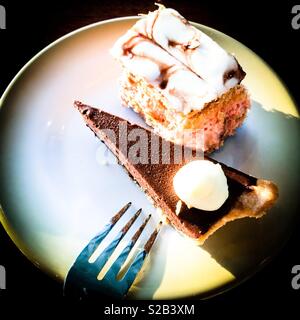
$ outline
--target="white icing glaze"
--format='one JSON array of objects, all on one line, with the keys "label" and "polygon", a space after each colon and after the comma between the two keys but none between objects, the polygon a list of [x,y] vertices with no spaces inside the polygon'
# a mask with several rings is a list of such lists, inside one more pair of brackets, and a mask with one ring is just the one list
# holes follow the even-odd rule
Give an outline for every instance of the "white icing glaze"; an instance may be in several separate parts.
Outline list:
[{"label": "white icing glaze", "polygon": [[215,87],[216,92],[220,95],[240,82],[239,77],[235,76],[224,83],[224,74],[232,70],[238,70],[239,66],[235,58],[227,52],[208,36],[198,29],[194,27],[183,17],[175,10],[160,5],[158,10],[151,12],[135,24],[134,29],[138,32],[148,37],[188,67],[211,85]]},{"label": "white icing glaze", "polygon": [[[158,10],[151,12],[138,21],[125,35],[118,39],[111,51],[112,55],[120,61],[124,67],[134,74],[141,76],[161,90],[173,108],[186,114],[193,110],[201,110],[206,103],[215,99],[240,82],[241,76],[239,66],[235,58],[224,50],[208,36],[188,23],[178,12],[172,9],[167,9],[160,5]],[[224,74],[233,71],[231,78],[224,81]]]},{"label": "white icing glaze", "polygon": [[[130,29],[124,36],[120,38],[111,50],[112,55],[119,59],[125,68],[130,72],[145,78],[149,82],[158,88],[170,102],[170,106],[175,109],[186,114],[193,110],[202,108],[204,104],[214,99],[217,95],[208,84],[194,73],[159,46],[147,38],[140,36]],[[165,88],[160,86],[164,77],[167,79]],[[161,75],[164,71],[165,75]],[[128,51],[124,53],[127,49]]]}]

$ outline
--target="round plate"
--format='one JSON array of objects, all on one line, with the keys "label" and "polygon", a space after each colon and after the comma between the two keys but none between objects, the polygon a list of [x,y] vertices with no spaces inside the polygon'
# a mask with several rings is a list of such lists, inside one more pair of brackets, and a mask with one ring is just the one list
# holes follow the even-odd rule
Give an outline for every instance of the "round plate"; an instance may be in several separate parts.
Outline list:
[{"label": "round plate", "polygon": [[[62,281],[72,263],[85,245],[101,228],[119,208],[129,201],[133,201],[133,207],[115,228],[120,228],[131,214],[141,206],[144,210],[141,219],[150,213],[155,214],[145,233],[151,233],[159,218],[149,201],[118,164],[105,164],[111,155],[86,127],[80,115],[72,106],[75,99],[100,107],[135,122],[144,123],[134,112],[121,106],[118,96],[118,79],[121,67],[110,56],[109,51],[116,39],[121,35],[136,21],[137,16],[100,22],[75,31],[52,44],[31,60],[17,75],[1,98],[0,126],[1,182],[0,201],[2,208],[1,221],[10,236],[26,256],[39,267]],[[175,298],[195,295],[206,297],[233,286],[253,273],[279,249],[287,238],[296,214],[297,180],[300,146],[298,137],[299,131],[296,108],[285,87],[271,69],[256,55],[242,44],[220,32],[201,25],[195,24],[230,52],[234,52],[247,74],[245,82],[252,96],[252,108],[244,124],[234,137],[227,139],[224,147],[212,156],[231,166],[256,176],[272,180],[279,185],[280,197],[274,208],[262,220],[244,219],[229,224],[217,232],[201,247],[179,234],[170,225],[163,228],[143,269],[130,291],[130,298]]]}]

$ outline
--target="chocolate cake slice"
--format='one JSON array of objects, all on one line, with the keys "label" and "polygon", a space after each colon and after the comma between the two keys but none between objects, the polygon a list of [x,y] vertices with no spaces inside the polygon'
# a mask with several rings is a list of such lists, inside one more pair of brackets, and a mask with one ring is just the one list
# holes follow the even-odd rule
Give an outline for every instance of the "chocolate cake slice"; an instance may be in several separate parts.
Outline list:
[{"label": "chocolate cake slice", "polygon": [[[190,150],[190,158],[185,157],[183,161],[178,161],[178,155],[183,147],[167,141],[150,131],[104,111],[91,107],[80,102],[75,102],[75,106],[83,117],[87,125],[107,146],[114,154],[132,177],[140,186],[145,193],[152,199],[155,206],[160,209],[174,227],[185,235],[198,240],[200,245],[213,233],[228,222],[239,218],[248,217],[258,218],[264,215],[274,204],[278,196],[278,190],[275,184],[270,181],[256,178],[220,163],[227,179],[229,195],[227,199],[221,207],[214,211],[207,211],[194,208],[189,208],[177,196],[173,187],[173,178],[180,168],[188,162],[201,157],[195,150]],[[142,136],[143,140],[138,149],[136,146]],[[217,163],[217,161],[205,156],[204,159]],[[153,141],[157,142],[153,148]]]}]

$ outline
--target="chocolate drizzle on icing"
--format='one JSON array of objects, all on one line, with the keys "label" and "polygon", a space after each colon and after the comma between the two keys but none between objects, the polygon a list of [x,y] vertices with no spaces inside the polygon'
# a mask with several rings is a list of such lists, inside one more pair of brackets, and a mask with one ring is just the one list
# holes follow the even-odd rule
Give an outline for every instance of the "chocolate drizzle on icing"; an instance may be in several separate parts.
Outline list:
[{"label": "chocolate drizzle on icing", "polygon": [[169,79],[178,69],[174,66],[167,66],[169,67],[161,68],[160,71],[159,85],[160,89],[166,89],[166,88],[168,84]]},{"label": "chocolate drizzle on icing", "polygon": [[226,71],[223,76],[223,82],[224,84],[229,80],[235,77],[236,73],[236,70],[235,69],[231,69],[233,70]]},{"label": "chocolate drizzle on icing", "polygon": [[181,44],[179,44],[179,43],[173,40],[168,39],[168,46],[170,47],[174,47]]},{"label": "chocolate drizzle on icing", "polygon": [[171,47],[176,47],[181,48],[184,52],[188,51],[192,52],[200,46],[200,42],[198,41],[195,42],[199,42],[195,45],[196,44],[192,44],[192,41],[190,41],[187,43],[180,43],[173,40],[168,39],[168,46]]},{"label": "chocolate drizzle on icing", "polygon": [[155,23],[156,23],[159,16],[159,11],[157,11],[154,19],[153,20],[151,28],[151,39],[154,39],[154,35],[153,37]]},{"label": "chocolate drizzle on icing", "polygon": [[123,54],[132,58],[135,56],[136,57],[140,57],[146,59],[147,59],[153,62],[158,66],[160,71],[160,75],[158,79],[155,79],[158,81],[160,89],[166,89],[167,85],[168,85],[169,77],[174,74],[177,70],[176,66],[172,65],[166,65],[162,63],[158,60],[153,57],[148,56],[146,53],[142,55],[140,54],[138,55],[134,53],[133,52],[134,47],[144,41],[151,41],[140,34],[137,34],[131,38],[125,43],[124,43],[122,48],[123,50]]},{"label": "chocolate drizzle on icing", "polygon": [[143,35],[139,34],[136,34],[125,43],[124,43],[122,47],[124,56],[128,56],[132,58],[134,55],[132,51],[136,45],[137,45],[143,41],[145,39]]},{"label": "chocolate drizzle on icing", "polygon": [[236,59],[235,59],[237,63],[237,67],[236,69],[232,69],[225,72],[223,76],[223,81],[224,85],[225,85],[227,81],[233,78],[234,78],[238,79],[239,83],[243,80],[246,74],[242,68],[238,63]]},{"label": "chocolate drizzle on icing", "polygon": [[161,70],[161,79],[159,85],[160,89],[166,89],[169,80],[167,74],[169,68],[167,69],[165,69]]}]

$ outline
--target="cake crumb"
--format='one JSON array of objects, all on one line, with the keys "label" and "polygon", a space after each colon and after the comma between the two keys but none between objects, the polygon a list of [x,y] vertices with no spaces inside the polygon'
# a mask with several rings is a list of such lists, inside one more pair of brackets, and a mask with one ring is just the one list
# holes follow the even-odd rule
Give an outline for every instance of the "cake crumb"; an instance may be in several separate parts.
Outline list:
[{"label": "cake crumb", "polygon": [[161,208],[156,208],[156,211],[161,218],[161,222],[166,225],[169,225],[170,223],[169,219],[168,218],[164,213]]},{"label": "cake crumb", "polygon": [[182,206],[182,202],[183,201],[179,200],[176,205],[176,207],[175,212],[177,216],[178,216],[181,211]]}]

